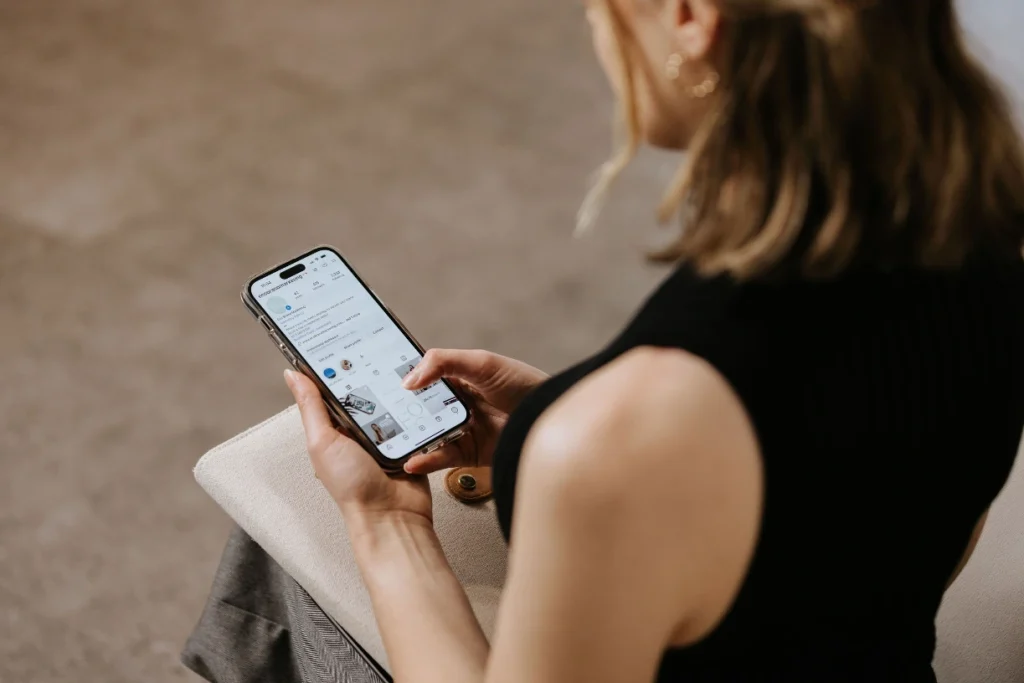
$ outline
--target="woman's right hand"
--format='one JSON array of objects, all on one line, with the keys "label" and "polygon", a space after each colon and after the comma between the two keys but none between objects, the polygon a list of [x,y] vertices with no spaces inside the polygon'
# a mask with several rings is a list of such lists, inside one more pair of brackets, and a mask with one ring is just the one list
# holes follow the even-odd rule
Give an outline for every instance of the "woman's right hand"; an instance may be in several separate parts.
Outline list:
[{"label": "woman's right hand", "polygon": [[467,467],[490,466],[491,458],[499,436],[510,414],[527,394],[549,377],[545,373],[520,361],[482,350],[431,349],[404,379],[403,386],[410,391],[424,388],[443,378],[449,381],[471,404],[473,415],[466,434],[452,444],[428,454],[419,454],[410,459],[405,466],[406,473],[424,474],[452,467]]}]

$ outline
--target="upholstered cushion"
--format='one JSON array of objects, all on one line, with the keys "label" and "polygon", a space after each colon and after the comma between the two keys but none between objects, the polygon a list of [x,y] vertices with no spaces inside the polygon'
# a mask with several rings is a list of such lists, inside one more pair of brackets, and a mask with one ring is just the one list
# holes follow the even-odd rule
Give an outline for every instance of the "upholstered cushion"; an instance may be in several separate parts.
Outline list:
[{"label": "upholstered cushion", "polygon": [[[297,410],[293,407],[208,452],[195,467],[196,480],[224,509],[281,567],[385,669],[390,669],[371,608],[370,601],[353,558],[344,523],[332,499],[315,478],[306,453],[304,435]],[[443,472],[431,476],[434,505],[435,525],[447,558],[467,593],[486,634],[492,634],[499,596],[505,578],[507,550],[491,503],[468,505],[458,501],[445,491]]]}]

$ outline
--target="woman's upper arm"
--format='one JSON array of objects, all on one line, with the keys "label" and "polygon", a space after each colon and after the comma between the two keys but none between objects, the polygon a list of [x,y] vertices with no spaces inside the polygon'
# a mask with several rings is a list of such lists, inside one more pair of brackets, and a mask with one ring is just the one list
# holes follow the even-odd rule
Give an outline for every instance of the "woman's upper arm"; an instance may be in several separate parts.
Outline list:
[{"label": "woman's upper arm", "polygon": [[624,683],[651,681],[666,646],[698,640],[715,626],[726,612],[744,578],[758,534],[762,494],[760,459],[753,430],[741,405],[723,378],[704,362],[684,352],[646,349],[632,352],[585,380],[556,403],[536,425],[525,446],[518,487],[509,572],[486,681],[549,683],[577,680]]}]

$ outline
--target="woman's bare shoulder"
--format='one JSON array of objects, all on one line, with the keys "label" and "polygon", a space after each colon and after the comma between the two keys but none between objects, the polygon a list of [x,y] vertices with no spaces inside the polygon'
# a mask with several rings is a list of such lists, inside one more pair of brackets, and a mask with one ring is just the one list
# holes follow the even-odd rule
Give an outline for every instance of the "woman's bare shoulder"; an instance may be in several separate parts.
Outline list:
[{"label": "woman's bare shoulder", "polygon": [[719,372],[701,358],[680,350],[644,347],[631,351],[584,380],[555,403],[536,424],[525,445],[521,476],[524,498],[539,500],[553,518],[546,522],[570,526],[578,535],[599,534],[603,542],[631,545],[638,538],[648,538],[658,549],[648,563],[664,562],[665,570],[678,577],[680,608],[688,612],[680,638],[688,641],[706,633],[726,612],[744,578],[759,531],[762,497],[762,471],[756,436],[739,398]]}]

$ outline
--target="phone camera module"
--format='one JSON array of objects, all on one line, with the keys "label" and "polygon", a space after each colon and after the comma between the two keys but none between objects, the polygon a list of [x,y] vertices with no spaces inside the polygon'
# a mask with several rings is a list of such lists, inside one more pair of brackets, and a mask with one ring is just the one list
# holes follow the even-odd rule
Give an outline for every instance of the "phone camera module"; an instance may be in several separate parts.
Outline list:
[{"label": "phone camera module", "polygon": [[285,270],[280,273],[280,278],[285,280],[295,276],[306,270],[306,266],[302,264],[297,265],[292,267]]}]

